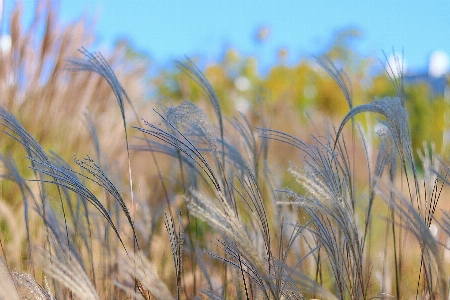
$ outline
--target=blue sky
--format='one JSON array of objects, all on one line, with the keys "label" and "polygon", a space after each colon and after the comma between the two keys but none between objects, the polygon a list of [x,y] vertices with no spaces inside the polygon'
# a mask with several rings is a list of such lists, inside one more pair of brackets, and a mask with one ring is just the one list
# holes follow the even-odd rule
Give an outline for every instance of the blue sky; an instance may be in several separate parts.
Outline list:
[{"label": "blue sky", "polygon": [[[125,37],[140,51],[147,53],[160,66],[175,60],[198,55],[208,61],[217,60],[229,46],[246,55],[258,55],[263,68],[269,66],[276,61],[277,51],[281,48],[286,48],[289,54],[288,58],[290,62],[295,62],[307,55],[319,54],[330,44],[336,31],[350,27],[360,29],[363,36],[354,43],[355,48],[363,55],[383,59],[382,51],[390,52],[394,48],[400,52],[404,50],[408,69],[418,70],[426,68],[431,51],[439,49],[450,54],[450,1],[386,1],[382,0],[366,1],[309,0],[287,1],[258,1],[254,0],[230,1],[220,0],[200,1],[186,0],[182,1],[92,0],[62,0],[60,4],[60,17],[63,22],[69,22],[85,14],[91,19],[96,19],[95,34],[98,41],[93,50],[99,50],[114,44],[118,38]],[[270,30],[270,34],[263,44],[256,43],[254,38],[256,29],[266,25]],[[25,1],[25,15],[32,15],[34,7],[34,1]]]}]

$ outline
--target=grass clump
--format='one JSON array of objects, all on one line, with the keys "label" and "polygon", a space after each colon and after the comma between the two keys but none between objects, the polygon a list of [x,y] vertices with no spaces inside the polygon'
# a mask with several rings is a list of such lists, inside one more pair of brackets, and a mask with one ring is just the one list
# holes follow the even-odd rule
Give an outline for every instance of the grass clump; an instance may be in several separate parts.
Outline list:
[{"label": "grass clump", "polygon": [[[18,117],[21,110],[31,110],[23,103],[9,102],[0,107],[0,121],[5,131],[0,141],[8,153],[1,156],[3,180],[17,187],[17,195],[0,206],[0,213],[5,216],[11,212],[20,217],[23,227],[16,232],[14,221],[5,218],[1,230],[10,233],[1,237],[2,250],[0,264],[0,298],[67,299],[154,299],[187,299],[204,297],[214,299],[341,299],[406,298],[445,299],[449,293],[446,255],[450,238],[450,214],[438,207],[449,183],[447,162],[432,149],[425,148],[420,154],[421,166],[416,165],[401,78],[392,78],[397,95],[374,99],[371,103],[354,106],[349,78],[337,69],[327,57],[317,60],[337,83],[349,105],[349,111],[336,129],[330,126],[305,139],[271,128],[264,109],[255,121],[244,114],[229,120],[222,113],[220,101],[205,76],[190,60],[176,65],[203,89],[209,101],[205,107],[188,101],[172,107],[162,105],[157,109],[136,109],[109,60],[82,47],[81,58],[69,58],[67,68],[73,71],[90,71],[86,74],[72,73],[66,85],[80,88],[93,80],[100,91],[106,86],[113,91],[89,96],[93,103],[85,117],[83,144],[92,146],[81,159],[71,153],[71,163],[66,157],[71,145],[62,143],[56,148],[64,149],[61,154],[48,150],[48,139]],[[298,162],[290,162],[288,174],[297,184],[283,185],[284,171],[277,172],[271,160],[295,150]],[[375,138],[369,136],[355,120],[356,115],[374,113],[380,118]],[[97,123],[93,113],[109,115],[111,127]],[[119,121],[114,119],[114,102],[101,102],[113,95],[120,110]],[[432,226],[440,229],[439,235],[433,235]],[[26,273],[16,273],[17,268],[26,269]],[[214,118],[208,118],[208,104]],[[20,249],[12,249],[13,239]],[[52,79],[46,84],[56,87]],[[84,148],[77,144],[73,151]],[[38,113],[30,115],[41,120]],[[61,110],[56,118],[63,119]]]}]

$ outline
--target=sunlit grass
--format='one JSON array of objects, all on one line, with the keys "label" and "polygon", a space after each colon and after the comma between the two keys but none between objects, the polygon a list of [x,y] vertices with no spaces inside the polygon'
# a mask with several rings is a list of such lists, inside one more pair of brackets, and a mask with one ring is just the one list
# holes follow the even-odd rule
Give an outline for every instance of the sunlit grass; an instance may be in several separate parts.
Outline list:
[{"label": "sunlit grass", "polygon": [[[0,298],[17,299],[24,297],[39,299],[156,299],[204,297],[214,299],[299,299],[448,298],[448,242],[450,238],[448,204],[442,203],[448,193],[448,166],[433,147],[422,149],[420,166],[415,158],[401,77],[391,79],[396,93],[364,104],[354,104],[349,78],[326,58],[318,58],[319,62],[341,90],[349,111],[345,118],[325,121],[319,112],[310,115],[308,125],[287,107],[275,114],[272,105],[262,101],[255,104],[253,113],[224,115],[221,102],[205,75],[191,61],[175,63],[206,95],[204,103],[188,101],[172,104],[140,103],[139,72],[116,73],[116,58],[107,59],[83,49],[76,54],[74,44],[83,42],[69,40],[72,30],[84,31],[80,24],[61,30],[62,39],[56,39],[43,50],[42,57],[58,52],[57,60],[45,59],[52,66],[53,76],[42,80],[42,60],[19,50],[30,41],[18,31],[18,16],[13,16],[15,44],[10,55],[1,56],[2,62],[12,64],[14,55],[20,55],[20,65],[2,71],[23,78],[25,86],[4,85],[5,101],[0,109],[2,156],[2,181],[0,209]],[[53,20],[37,16],[49,36],[55,35]],[[363,115],[366,121],[363,126],[356,120]],[[438,235],[432,233],[431,226],[437,226]],[[127,86],[135,87],[125,93]]]}]

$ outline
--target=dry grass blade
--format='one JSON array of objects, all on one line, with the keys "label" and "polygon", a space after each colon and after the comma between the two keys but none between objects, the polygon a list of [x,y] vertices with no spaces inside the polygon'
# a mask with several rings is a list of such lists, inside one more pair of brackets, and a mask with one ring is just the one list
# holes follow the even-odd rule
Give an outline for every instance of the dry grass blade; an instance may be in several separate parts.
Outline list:
[{"label": "dry grass blade", "polygon": [[[124,243],[120,235],[107,210],[97,198],[80,180],[75,171],[64,166],[54,164],[50,162],[46,162],[35,160],[31,158],[29,159],[36,165],[32,169],[44,175],[46,175],[53,178],[49,180],[45,179],[38,180],[42,182],[53,184],[60,186],[76,193],[84,200],[88,201],[99,211],[112,228],[116,234],[125,251],[127,251]],[[77,174],[82,176],[81,174]]]},{"label": "dry grass blade", "polygon": [[25,149],[30,157],[44,161],[48,161],[48,157],[46,153],[43,149],[41,145],[28,133],[14,116],[4,108],[0,106],[0,112],[1,124],[10,131],[5,131],[6,133],[21,144],[22,144]]},{"label": "dry grass blade", "polygon": [[98,300],[100,299],[93,285],[84,269],[70,251],[64,251],[58,247],[54,247],[58,255],[55,256],[45,250],[41,250],[41,254],[43,261],[42,269],[53,278],[62,284],[72,292],[81,300]]},{"label": "dry grass blade", "polygon": [[[259,148],[256,139],[255,134],[251,125],[247,118],[244,114],[240,113],[243,123],[235,117],[232,125],[242,137],[244,141],[246,147],[247,153],[252,160],[251,166],[253,169],[252,171],[255,177],[255,180],[258,181],[259,177],[259,167],[261,154],[263,154],[264,144],[265,146],[264,139]],[[240,158],[244,156],[236,148],[236,157]],[[234,156],[230,156],[233,158]],[[240,160],[245,161],[241,159]]]},{"label": "dry grass blade", "polygon": [[224,129],[223,118],[219,100],[214,90],[204,75],[192,61],[188,59],[188,62],[185,64],[177,61],[176,63],[178,67],[197,83],[204,90],[207,95],[209,100],[213,107],[216,114],[217,119],[219,123],[220,135],[220,141],[222,145],[222,155],[221,166],[223,173],[225,169],[224,140]]},{"label": "dry grass blade", "polygon": [[[303,187],[307,193],[303,196],[286,189],[288,196],[294,200],[294,204],[302,207],[311,219],[312,223],[311,231],[316,237],[325,250],[329,259],[336,284],[336,291],[339,298],[347,294],[353,299],[365,298],[367,290],[364,285],[363,258],[363,249],[358,227],[354,215],[351,194],[351,173],[345,162],[340,162],[338,157],[346,157],[345,147],[338,147],[339,153],[332,149],[329,137],[323,141],[316,139],[316,145],[308,146],[294,138],[287,136],[291,144],[297,145],[305,154],[305,166],[302,171],[292,165],[289,171]],[[286,135],[280,135],[284,139]]]},{"label": "dry grass blade", "polygon": [[63,253],[63,251],[70,251],[71,253],[70,259],[75,258],[81,266],[83,261],[82,257],[80,253],[76,247],[74,242],[68,241],[68,237],[74,235],[67,226],[68,233],[66,236],[61,230],[60,224],[54,210],[47,204],[45,207],[38,207],[37,210],[43,221],[46,227],[50,230],[52,238],[51,243],[61,251],[56,251],[56,255],[60,257]]},{"label": "dry grass blade", "polygon": [[[202,170],[206,174],[213,184],[216,190],[220,191],[221,189],[218,181],[212,169],[209,164],[205,158],[194,144],[185,136],[173,125],[169,122],[166,123],[177,132],[182,138],[179,138],[172,134],[154,125],[144,121],[145,124],[151,128],[150,130],[145,128],[133,127],[137,129],[142,132],[157,138],[173,147],[183,153],[198,165]],[[163,120],[166,121],[166,119],[160,115]]]},{"label": "dry grass blade", "polygon": [[[367,62],[332,49],[329,54],[343,58],[338,66],[325,56],[316,59],[325,71],[313,76],[318,64],[304,59],[294,66],[276,65],[263,79],[250,58],[229,52],[221,62],[207,67],[207,72],[220,87],[217,95],[208,79],[192,61],[176,62],[178,70],[161,70],[152,81],[153,86],[143,86],[156,73],[147,71],[150,60],[127,41],[119,41],[109,57],[81,48],[79,58],[74,58],[76,47],[92,42],[84,18],[68,26],[58,23],[55,4],[47,0],[36,3],[36,13],[28,29],[21,28],[23,11],[19,3],[12,13],[5,34],[10,34],[11,46],[0,53],[0,92],[3,96],[0,118],[5,134],[2,138],[0,204],[0,246],[4,259],[0,258],[0,299],[53,299],[44,276],[50,274],[52,291],[58,299],[147,299],[200,298],[199,291],[211,299],[332,299],[367,300],[395,295],[399,300],[412,295],[410,288],[418,274],[416,298],[448,298],[448,255],[450,233],[450,212],[437,210],[438,200],[446,196],[450,170],[444,158],[436,157],[434,146],[419,153],[424,169],[415,166],[407,109],[428,113],[415,101],[405,104],[400,60],[388,61],[389,74],[397,97],[375,98],[371,103],[354,107],[351,82],[355,82],[358,99],[365,101],[364,93],[380,92],[384,95],[390,92],[386,79],[371,72]],[[311,110],[337,117],[341,112],[332,106],[339,87],[351,109],[334,131],[315,124],[316,113],[311,119],[312,127],[305,126],[297,111]],[[167,98],[177,104],[173,107],[160,107],[160,125],[141,122],[129,96],[134,99]],[[355,139],[354,117],[362,113],[375,113],[384,129],[377,132],[380,142],[373,141],[369,121],[366,135],[359,127],[362,141]],[[218,95],[223,95],[228,107],[248,103],[252,109],[231,120],[224,117]],[[141,143],[131,148],[129,144],[129,109],[133,110]],[[276,140],[295,147],[300,157],[276,147],[269,153],[269,140]],[[267,166],[284,165],[289,159],[301,161],[298,168],[291,164],[288,176],[281,170],[274,172]],[[273,100],[263,104],[257,95],[266,87],[273,90]],[[152,167],[139,152],[131,162],[130,149],[151,152]],[[115,162],[122,167],[128,158],[127,174],[109,172]],[[352,123],[351,146],[343,138],[345,125]],[[264,128],[266,111],[280,131]],[[153,101],[141,101],[140,114],[149,114]],[[127,182],[129,178],[129,194],[126,198],[119,184]],[[300,129],[301,139],[280,130]],[[388,216],[385,229],[375,217],[380,214]],[[157,161],[155,153],[170,156],[174,161]],[[433,222],[442,228],[438,235],[432,235]],[[43,265],[34,265],[36,253],[42,256]],[[197,100],[207,100],[208,109],[203,111]],[[117,104],[121,119],[111,118]],[[72,167],[68,162],[73,153],[79,153]],[[379,205],[377,191],[389,206]],[[124,62],[116,74],[112,69],[119,61]],[[43,249],[32,254],[32,243]],[[134,194],[138,190],[141,201],[134,203]],[[418,183],[423,169],[424,189]],[[428,125],[420,129],[421,133],[429,134]],[[10,270],[27,269],[31,275]],[[191,101],[178,100],[186,95],[192,96]],[[445,122],[439,122],[439,130],[445,131]],[[409,198],[398,191],[406,187]],[[442,108],[439,98],[432,107]],[[336,50],[348,50],[346,42]],[[133,188],[132,170],[138,184]],[[167,262],[167,253],[172,254],[173,262]],[[317,135],[307,135],[313,126]],[[373,166],[372,153],[378,154]],[[300,185],[289,187],[295,179]],[[254,131],[256,123],[263,127]],[[206,249],[211,243],[215,251]]]},{"label": "dry grass blade", "polygon": [[87,113],[84,114],[86,122],[86,126],[89,131],[91,138],[92,142],[93,141],[96,154],[98,162],[99,160],[100,162],[101,156],[100,144],[98,135],[97,130],[94,124],[94,121],[91,115]]},{"label": "dry grass blade", "polygon": [[222,114],[220,104],[218,99],[212,87],[204,75],[191,60],[188,59],[188,62],[185,64],[180,62],[176,62],[177,66],[191,78],[199,85],[200,85],[207,95],[215,111],[217,118],[219,122],[221,134],[221,140],[223,141],[224,138],[223,133],[223,127]]},{"label": "dry grass blade", "polygon": [[106,60],[100,53],[91,53],[84,48],[82,48],[79,50],[88,60],[78,59],[70,59],[68,69],[74,71],[85,71],[94,72],[98,74],[104,78],[108,83],[113,91],[115,95],[121,112],[124,125],[124,129],[126,133],[126,124],[124,102],[124,98],[127,98],[125,91],[118,80],[115,74]]},{"label": "dry grass blade", "polygon": [[[443,217],[438,221],[436,221],[438,225],[442,228],[446,235],[450,237],[450,212],[444,211],[442,211],[443,215]],[[450,248],[446,245],[444,246],[448,249]]]},{"label": "dry grass blade", "polygon": [[369,227],[372,217],[372,210],[375,198],[375,186],[382,176],[386,168],[390,181],[393,183],[396,175],[397,165],[397,153],[392,137],[389,130],[382,124],[381,127],[377,132],[377,134],[381,141],[378,148],[378,152],[373,173],[373,177],[369,184],[369,203],[367,207],[366,214],[365,226],[363,238],[363,248],[369,231]]},{"label": "dry grass blade", "polygon": [[143,288],[147,289],[155,298],[161,300],[170,299],[174,299],[165,283],[160,279],[153,266],[153,265],[143,253],[139,251],[140,252],[134,253],[130,253],[128,257],[121,258],[119,261],[119,269],[130,276],[130,277],[135,278],[139,281]]},{"label": "dry grass blade", "polygon": [[93,177],[85,176],[82,177],[89,179],[97,184],[114,197],[114,198],[119,204],[122,210],[125,214],[133,232],[134,241],[139,249],[139,245],[136,234],[135,229],[132,218],[130,214],[127,206],[120,193],[115,186],[100,167],[100,166],[95,163],[94,160],[87,156],[82,160],[74,159],[74,162],[84,170],[89,173]]},{"label": "dry grass blade", "polygon": [[16,163],[10,152],[8,156],[0,155],[0,160],[7,172],[1,175],[0,174],[0,178],[1,178],[15,182],[19,187],[21,194],[24,206],[24,217],[27,236],[28,252],[28,256],[31,262],[33,261],[32,257],[31,244],[30,234],[29,217],[29,208],[28,197],[31,197],[36,207],[38,206],[37,202],[32,192],[25,179],[21,176]]},{"label": "dry grass blade", "polygon": [[[132,208],[131,215],[134,215],[134,200],[133,185],[131,167],[130,155],[126,122],[124,102],[124,97],[130,105],[134,109],[128,96],[118,80],[113,70],[104,57],[99,53],[91,53],[83,48],[79,51],[86,56],[87,60],[75,59],[69,60],[69,69],[76,71],[88,71],[97,73],[105,79],[114,93],[120,109],[124,128],[126,147],[128,161],[129,181],[130,185],[131,207]],[[128,213],[128,210],[124,210],[132,227],[133,227],[131,218]],[[135,242],[137,243],[136,235],[135,238]],[[124,207],[121,202],[122,209]]]},{"label": "dry grass blade", "polygon": [[329,74],[338,85],[344,95],[347,102],[351,110],[353,107],[352,91],[351,89],[350,80],[348,76],[345,72],[339,71],[330,59],[330,58],[326,56],[322,56],[316,58],[321,67]]},{"label": "dry grass blade", "polygon": [[0,299],[3,300],[19,300],[20,298],[19,296],[12,277],[10,272],[5,262],[1,256],[0,258]]},{"label": "dry grass blade", "polygon": [[271,273],[270,265],[273,263],[273,259],[271,249],[271,244],[269,228],[269,224],[266,211],[260,191],[254,178],[250,170],[245,163],[243,167],[246,171],[246,176],[242,179],[238,178],[245,192],[253,205],[255,211],[257,216],[256,220],[258,224],[263,235],[265,249],[266,251],[266,258],[269,263],[269,273]]},{"label": "dry grass blade", "polygon": [[228,202],[219,191],[216,196],[220,199],[221,209],[216,206],[212,200],[207,198],[195,191],[191,191],[192,199],[186,199],[188,208],[190,213],[206,222],[215,229],[225,236],[227,240],[222,245],[227,253],[246,266],[244,270],[240,265],[224,258],[216,257],[239,269],[243,270],[257,285],[266,296],[270,295],[276,295],[273,285],[271,281],[272,277],[265,266],[265,263],[255,247],[252,243],[244,227],[241,223],[236,215],[234,210],[228,203]]},{"label": "dry grass blade", "polygon": [[385,71],[389,78],[395,90],[397,95],[402,99],[402,104],[404,103],[405,97],[405,93],[403,84],[404,70],[404,53],[402,52],[400,58],[395,52],[393,48],[392,51],[394,60],[393,65],[390,61],[388,57],[386,52],[383,51],[384,56],[386,62]]}]

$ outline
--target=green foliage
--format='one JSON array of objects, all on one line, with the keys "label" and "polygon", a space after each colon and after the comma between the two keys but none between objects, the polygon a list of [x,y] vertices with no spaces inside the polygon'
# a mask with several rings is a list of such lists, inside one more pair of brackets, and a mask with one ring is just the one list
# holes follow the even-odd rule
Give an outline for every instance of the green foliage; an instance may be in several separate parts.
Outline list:
[{"label": "green foliage", "polygon": [[444,100],[443,96],[435,97],[431,94],[429,87],[424,84],[414,84],[405,88],[406,98],[406,104],[410,117],[411,130],[413,139],[413,148],[416,149],[422,147],[422,143],[435,144],[438,150],[442,149],[443,136],[445,128],[444,119],[445,112],[449,109],[448,105]]}]

